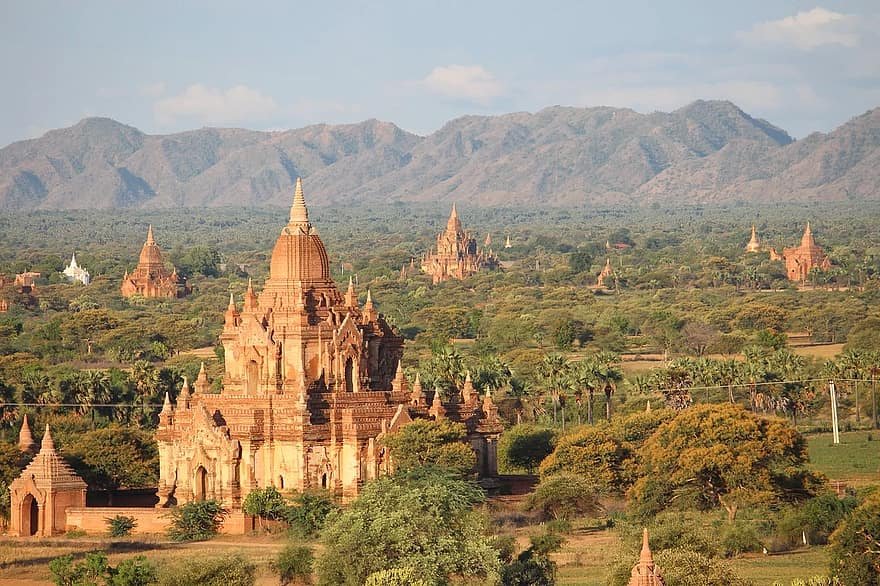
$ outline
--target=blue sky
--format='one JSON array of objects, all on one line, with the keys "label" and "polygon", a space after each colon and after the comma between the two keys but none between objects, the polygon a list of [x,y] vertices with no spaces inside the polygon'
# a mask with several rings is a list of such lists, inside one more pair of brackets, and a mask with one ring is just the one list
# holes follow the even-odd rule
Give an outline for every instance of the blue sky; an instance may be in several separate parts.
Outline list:
[{"label": "blue sky", "polygon": [[108,116],[155,134],[206,126],[237,126],[256,129],[292,128],[321,122],[340,123],[375,118],[391,121],[410,131],[426,135],[457,116],[538,110],[551,105],[630,107],[641,112],[675,109],[698,98],[731,100],[751,114],[768,119],[799,138],[814,130],[827,131],[880,103],[880,3],[873,1],[675,1],[507,1],[255,2],[60,2],[6,0],[0,8],[0,145],[75,123],[85,116]]}]

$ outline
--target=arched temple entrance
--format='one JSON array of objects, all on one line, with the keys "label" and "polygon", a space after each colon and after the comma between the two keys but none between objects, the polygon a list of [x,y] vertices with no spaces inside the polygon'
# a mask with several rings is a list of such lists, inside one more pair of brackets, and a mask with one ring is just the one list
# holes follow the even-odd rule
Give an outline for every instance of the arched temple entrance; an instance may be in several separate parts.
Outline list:
[{"label": "arched temple entrance", "polygon": [[194,491],[195,501],[204,501],[207,497],[207,471],[203,466],[199,466],[196,471],[195,476]]},{"label": "arched temple entrance", "polygon": [[354,367],[352,357],[348,357],[345,362],[345,390],[348,392],[352,392],[354,389]]},{"label": "arched temple entrance", "polygon": [[33,495],[27,494],[21,503],[20,516],[21,514],[21,527],[20,534],[23,536],[32,536],[37,534],[39,530],[39,506],[36,499]]}]

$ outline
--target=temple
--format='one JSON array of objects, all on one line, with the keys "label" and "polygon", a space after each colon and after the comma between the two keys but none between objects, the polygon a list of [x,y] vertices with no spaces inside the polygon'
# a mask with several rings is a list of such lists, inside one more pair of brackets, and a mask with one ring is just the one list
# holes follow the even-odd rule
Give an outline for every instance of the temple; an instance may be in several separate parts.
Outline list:
[{"label": "temple", "polygon": [[126,272],[121,285],[121,294],[125,297],[139,296],[149,298],[175,298],[182,297],[191,292],[191,288],[177,274],[176,269],[169,271],[165,266],[161,251],[154,238],[152,225],[148,229],[147,237],[140,254],[138,264],[134,271],[130,274]]},{"label": "temple", "polygon": [[813,269],[824,270],[830,269],[831,265],[830,261],[823,251],[816,243],[813,237],[809,221],[802,236],[800,246],[791,248],[784,248],[782,256],[785,262],[787,276],[789,280],[802,283],[807,281],[810,273]]},{"label": "temple", "polygon": [[90,274],[86,269],[78,265],[74,251],[70,263],[62,272],[69,282],[79,282],[85,285],[90,285]]},{"label": "temple", "polygon": [[665,582],[660,572],[660,568],[656,566],[653,559],[653,555],[650,549],[647,528],[643,529],[643,542],[639,561],[633,568],[631,572],[631,577],[628,586],[665,586]]},{"label": "temple", "polygon": [[464,279],[482,270],[498,268],[499,264],[498,259],[488,246],[479,251],[476,239],[463,230],[454,203],[445,230],[438,235],[436,249],[427,253],[422,260],[421,267],[422,271],[430,275],[434,284],[451,279]]},{"label": "temple", "polygon": [[480,402],[469,380],[460,399],[444,406],[438,396],[429,404],[417,378],[411,390],[400,365],[404,341],[377,310],[369,290],[362,305],[351,279],[344,294],[331,279],[328,253],[309,219],[301,179],[297,181],[288,221],[281,231],[271,255],[269,276],[258,294],[250,281],[240,308],[231,295],[220,340],[224,350],[225,371],[219,393],[213,393],[204,365],[192,389],[186,380],[174,403],[166,396],[156,436],[160,455],[159,507],[196,500],[215,499],[235,510],[251,490],[272,486],[284,490],[328,489],[346,501],[356,496],[365,482],[394,468],[380,441],[383,435],[416,418],[445,417],[466,423],[469,443],[477,454],[478,472],[488,476],[496,474],[495,443],[502,427],[490,395]]},{"label": "temple", "polygon": [[[67,508],[85,506],[87,485],[61,457],[56,450],[48,424],[43,436],[39,452],[16,480],[10,484],[11,512],[10,534],[25,537],[35,535],[45,537],[63,533],[67,530]],[[33,444],[26,418],[20,436],[20,448],[22,442]]]},{"label": "temple", "polygon": [[36,280],[41,277],[41,273],[37,272],[28,271],[18,274],[16,276],[13,284],[18,292],[26,294],[33,294],[36,290]]},{"label": "temple", "polygon": [[746,253],[757,253],[761,251],[761,244],[757,234],[755,225],[753,223],[751,230],[751,235],[750,239],[745,248]]},{"label": "temple", "polygon": [[614,275],[613,269],[611,265],[610,258],[606,258],[606,263],[602,270],[597,278],[597,287],[601,289],[602,288],[606,288],[613,283],[612,282]]}]

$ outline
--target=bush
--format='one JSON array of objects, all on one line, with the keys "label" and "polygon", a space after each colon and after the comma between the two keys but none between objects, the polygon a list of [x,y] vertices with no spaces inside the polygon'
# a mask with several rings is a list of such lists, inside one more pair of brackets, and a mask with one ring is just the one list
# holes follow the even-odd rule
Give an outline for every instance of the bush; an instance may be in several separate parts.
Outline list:
[{"label": "bush", "polygon": [[368,576],[364,586],[431,586],[432,583],[420,578],[418,570],[411,568],[394,568],[375,572]]},{"label": "bush", "polygon": [[158,586],[252,586],[255,582],[255,574],[256,566],[240,555],[209,558],[189,558],[184,561],[163,567],[159,574],[158,581]]},{"label": "bush", "polygon": [[120,562],[116,569],[112,571],[111,579],[108,582],[108,586],[147,586],[156,583],[158,576],[157,571],[155,566],[147,560],[145,556],[138,556]]},{"label": "bush", "polygon": [[324,491],[310,491],[296,495],[291,499],[291,503],[284,510],[284,518],[293,534],[300,537],[311,537],[318,534],[323,527],[328,515],[338,509],[329,492]]},{"label": "bush", "polygon": [[106,583],[110,577],[110,569],[108,565],[107,557],[104,552],[89,552],[83,560],[74,564],[74,557],[70,554],[53,559],[49,564],[49,569],[52,575],[54,583],[59,586],[85,586],[95,584]]},{"label": "bush", "polygon": [[508,473],[518,469],[525,469],[530,475],[553,450],[556,434],[553,430],[532,425],[523,424],[512,427],[504,432],[501,436],[498,443],[498,463],[501,470]]},{"label": "bush", "polygon": [[878,536],[880,536],[880,491],[869,494],[861,504],[847,516],[830,538],[831,546],[831,572],[845,584],[858,584],[862,586],[880,586],[880,549],[877,545]]},{"label": "bush", "polygon": [[857,502],[853,497],[839,498],[833,493],[825,493],[809,500],[799,506],[785,509],[777,524],[777,541],[791,545],[798,544],[802,542],[803,533],[806,533],[809,544],[813,545],[826,544],[830,536],[847,514],[856,508]]},{"label": "bush", "polygon": [[270,486],[263,489],[255,489],[248,493],[242,504],[242,509],[245,514],[259,518],[261,526],[264,519],[278,519],[284,517],[287,506],[283,497],[274,486]]},{"label": "bush", "polygon": [[557,520],[568,520],[580,516],[599,513],[603,511],[591,484],[584,478],[576,474],[562,473],[557,473],[542,480],[533,493],[528,496],[525,506],[527,510],[540,512],[545,518],[551,518]]},{"label": "bush", "polygon": [[120,515],[116,515],[115,517],[105,519],[108,529],[109,536],[116,538],[129,536],[137,524],[134,517]]},{"label": "bush", "polygon": [[722,551],[727,557],[737,556],[743,553],[761,551],[763,547],[756,530],[753,525],[742,522],[738,522],[731,524],[727,524],[722,531],[720,538],[720,543]]},{"label": "bush", "polygon": [[188,502],[171,510],[171,525],[168,531],[169,537],[174,541],[196,541],[209,539],[217,534],[227,512],[218,502],[212,500]]},{"label": "bush", "polygon": [[273,564],[274,569],[278,572],[280,577],[282,586],[296,583],[305,584],[310,583],[314,558],[312,550],[306,546],[288,545],[279,554],[277,559]]},{"label": "bush", "polygon": [[715,586],[743,586],[749,583],[738,576],[726,560],[708,557],[700,553],[680,548],[673,548],[659,552],[654,556],[667,584],[677,586],[704,586],[708,584]]}]

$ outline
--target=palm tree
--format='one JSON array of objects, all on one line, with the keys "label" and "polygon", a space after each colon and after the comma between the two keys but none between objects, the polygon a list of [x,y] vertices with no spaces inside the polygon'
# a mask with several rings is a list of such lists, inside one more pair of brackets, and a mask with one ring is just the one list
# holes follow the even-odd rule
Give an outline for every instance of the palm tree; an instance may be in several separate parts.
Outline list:
[{"label": "palm tree", "polygon": [[611,399],[616,389],[616,385],[623,379],[623,374],[619,366],[619,362],[620,358],[618,354],[610,352],[601,352],[596,355],[596,367],[593,373],[598,387],[604,391],[606,400],[605,408],[606,414],[606,418],[609,422],[611,418]]},{"label": "palm tree", "polygon": [[93,421],[95,412],[94,405],[97,405],[109,403],[111,395],[111,386],[106,372],[98,370],[88,370],[80,373],[77,378],[75,399],[79,406],[80,413],[84,415],[90,410]]},{"label": "palm tree", "polygon": [[544,387],[550,395],[553,403],[553,421],[555,425],[557,421],[557,408],[560,402],[561,395],[565,391],[567,374],[569,367],[567,360],[562,354],[549,354],[539,363],[537,371],[539,376],[542,380]]},{"label": "palm tree", "polygon": [[[587,418],[590,425],[594,424],[593,415],[593,411],[594,395],[597,385],[596,371],[598,363],[594,356],[578,362],[571,370],[570,380],[574,394],[579,405],[580,405],[585,390],[588,396],[587,403]],[[578,424],[581,423],[579,410],[578,415]]]},{"label": "palm tree", "polygon": [[860,407],[859,382],[865,375],[866,359],[862,352],[857,350],[849,349],[840,357],[840,361],[843,372],[847,378],[852,380],[855,397],[856,419],[857,424],[860,424],[861,418]]}]

